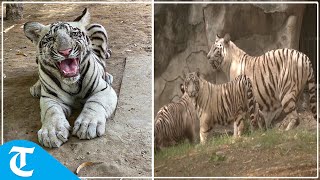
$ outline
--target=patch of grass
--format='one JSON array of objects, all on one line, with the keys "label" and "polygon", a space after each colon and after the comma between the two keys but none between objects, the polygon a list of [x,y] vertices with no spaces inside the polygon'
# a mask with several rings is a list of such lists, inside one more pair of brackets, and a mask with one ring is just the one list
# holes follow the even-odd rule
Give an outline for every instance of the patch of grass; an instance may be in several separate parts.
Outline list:
[{"label": "patch of grass", "polygon": [[249,142],[249,144],[256,145],[258,144],[261,145],[261,148],[269,148],[273,147],[277,144],[279,144],[284,141],[284,136],[280,134],[280,132],[273,129],[265,132],[258,131],[254,133],[251,134],[251,142]]},{"label": "patch of grass", "polygon": [[215,137],[209,139],[205,145],[198,144],[194,145],[186,142],[172,147],[166,148],[159,152],[155,153],[155,161],[167,159],[177,157],[187,156],[189,154],[208,154],[210,158],[209,160],[213,162],[222,161],[226,160],[224,156],[220,156],[213,153],[222,148],[222,146],[226,146],[231,149],[236,148],[251,149],[249,150],[258,149],[273,149],[273,148],[281,150],[283,154],[288,153],[288,150],[296,150],[307,151],[311,153],[315,150],[317,140],[316,136],[316,132],[312,132],[305,130],[299,129],[295,129],[288,131],[282,131],[275,128],[264,132],[260,131],[256,131],[248,135],[244,135],[240,138],[236,139],[232,136],[225,134]]},{"label": "patch of grass", "polygon": [[299,145],[300,146],[298,146],[300,150],[311,152],[316,151],[315,146],[316,148],[317,140],[316,132],[312,132],[305,130],[298,130],[298,129],[296,130],[291,132],[291,134],[288,134],[288,139],[289,139]]},{"label": "patch of grass", "polygon": [[312,132],[305,130],[299,129],[295,129],[288,131],[282,131],[275,128],[265,131],[266,132],[257,131],[248,136],[244,137],[247,139],[237,144],[236,145],[236,146],[245,147],[257,147],[265,149],[269,148],[273,148],[280,145],[287,143],[288,144],[289,142],[292,146],[296,148],[300,147],[301,148],[306,149],[310,147],[310,143],[315,143],[315,145],[317,140],[316,136],[316,132]]},{"label": "patch of grass", "polygon": [[309,131],[303,130],[301,130],[297,132],[296,133],[294,132],[295,133],[294,138],[295,139],[299,140],[303,142],[315,142],[315,144],[317,140],[316,133],[317,132],[312,133]]},{"label": "patch of grass", "polygon": [[226,156],[215,153],[213,153],[209,160],[211,161],[209,162],[218,162],[225,161],[226,160]]},{"label": "patch of grass", "polygon": [[154,155],[156,161],[159,160],[166,159],[177,156],[183,156],[187,154],[192,151],[195,152],[203,152],[208,150],[209,149],[210,150],[218,148],[222,145],[230,144],[234,141],[232,136],[230,136],[226,134],[216,137],[210,138],[206,144],[202,145],[203,144],[198,144],[194,145],[187,142],[179,144],[178,145],[166,148],[165,147],[162,151],[155,153],[155,157]]},{"label": "patch of grass", "polygon": [[179,144],[178,145],[166,148],[156,153],[155,154],[155,160],[160,159],[166,159],[174,156],[185,155],[188,151],[194,147],[195,146],[187,142]]},{"label": "patch of grass", "polygon": [[230,136],[226,134],[224,134],[217,137],[214,137],[209,140],[208,141],[206,144],[206,146],[212,146],[216,147],[222,145],[230,144],[232,143],[234,139],[233,136]]}]

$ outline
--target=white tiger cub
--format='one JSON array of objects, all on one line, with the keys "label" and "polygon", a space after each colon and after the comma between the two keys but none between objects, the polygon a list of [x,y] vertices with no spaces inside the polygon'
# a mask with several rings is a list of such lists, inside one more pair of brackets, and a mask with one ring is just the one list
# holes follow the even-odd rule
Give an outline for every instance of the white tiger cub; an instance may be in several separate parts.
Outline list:
[{"label": "white tiger cub", "polygon": [[259,108],[253,95],[252,89],[251,80],[244,75],[240,75],[230,82],[216,85],[211,83],[200,77],[199,71],[196,72],[185,74],[184,87],[185,91],[194,105],[198,116],[200,120],[200,137],[201,143],[205,143],[207,140],[215,124],[226,125],[230,123],[234,123],[234,137],[238,137],[241,136],[244,130],[244,121],[248,115],[250,118],[250,124],[252,128],[257,129],[259,128],[263,130],[265,129],[264,120],[260,112]]},{"label": "white tiger cub", "polygon": [[[92,48],[94,53],[101,59],[101,61],[97,61],[106,69],[107,69],[106,64],[106,60],[110,58],[112,53],[111,49],[109,47],[109,40],[108,35],[106,30],[102,25],[96,23],[90,24],[85,27],[87,36],[88,36],[91,41]],[[30,88],[30,94],[34,97],[40,97],[41,95],[41,87],[40,80],[39,80],[31,87]],[[81,15],[74,20],[72,21],[75,22],[79,22],[84,16],[88,16],[86,21],[89,21],[90,17],[90,15],[87,9],[88,8],[85,8]],[[113,76],[106,71],[104,79],[108,82],[108,84],[112,85],[113,80]],[[38,59],[36,56],[36,62],[38,65]]]},{"label": "white tiger cub", "polygon": [[112,115],[115,110],[117,103],[117,96],[115,92],[105,79],[105,69],[103,65],[102,59],[97,56],[92,47],[91,41],[87,34],[85,27],[89,24],[90,15],[87,11],[77,22],[59,22],[47,25],[44,25],[37,22],[29,22],[24,25],[24,31],[26,36],[35,44],[37,49],[36,54],[38,62],[40,82],[37,82],[41,85],[40,102],[42,127],[38,132],[38,139],[41,144],[46,147],[59,147],[68,140],[69,134],[71,127],[67,119],[71,114],[71,110],[80,104],[84,104],[81,112],[75,122],[72,133],[82,139],[90,139],[101,136],[105,133],[106,120]]},{"label": "white tiger cub", "polygon": [[156,116],[154,122],[154,144],[155,150],[161,150],[162,148],[171,146],[176,144],[186,139],[188,139],[190,143],[194,143],[198,141],[199,137],[199,119],[195,110],[195,108],[191,101],[189,97],[185,92],[184,85],[180,84],[180,88],[183,94],[181,98],[180,98],[178,102],[172,102],[161,107]]}]

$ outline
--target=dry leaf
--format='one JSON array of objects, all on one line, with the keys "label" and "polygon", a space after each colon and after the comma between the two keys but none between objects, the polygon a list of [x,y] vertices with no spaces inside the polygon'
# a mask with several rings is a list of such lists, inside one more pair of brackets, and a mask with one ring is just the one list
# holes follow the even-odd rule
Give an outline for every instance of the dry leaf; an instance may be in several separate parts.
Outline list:
[{"label": "dry leaf", "polygon": [[104,162],[85,162],[83,163],[79,166],[78,165],[78,169],[77,167],[75,174],[76,172],[76,175],[78,175],[81,169],[85,167],[90,166],[97,164],[100,164]]},{"label": "dry leaf", "polygon": [[16,25],[13,25],[3,31],[3,33],[6,33]]},{"label": "dry leaf", "polygon": [[28,56],[26,54],[21,52],[17,52],[16,55],[22,55],[26,57]]}]

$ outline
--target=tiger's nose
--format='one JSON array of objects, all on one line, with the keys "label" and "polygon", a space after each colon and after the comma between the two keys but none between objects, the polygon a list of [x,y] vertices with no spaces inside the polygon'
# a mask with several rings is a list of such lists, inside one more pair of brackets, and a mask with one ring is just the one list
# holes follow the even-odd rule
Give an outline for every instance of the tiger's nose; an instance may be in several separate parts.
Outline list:
[{"label": "tiger's nose", "polygon": [[210,59],[210,53],[207,54],[207,59]]},{"label": "tiger's nose", "polygon": [[69,49],[63,50],[58,51],[61,55],[66,56],[66,57],[70,55],[72,49],[70,47]]}]

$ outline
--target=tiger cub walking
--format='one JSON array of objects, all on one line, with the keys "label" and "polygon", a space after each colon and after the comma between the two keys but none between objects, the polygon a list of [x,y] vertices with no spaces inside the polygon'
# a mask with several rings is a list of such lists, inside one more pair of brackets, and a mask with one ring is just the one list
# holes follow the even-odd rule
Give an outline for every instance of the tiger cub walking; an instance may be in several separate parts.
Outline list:
[{"label": "tiger cub walking", "polygon": [[189,96],[185,93],[182,85],[181,89],[184,94],[178,102],[174,103],[170,103],[162,107],[158,112],[155,119],[154,138],[154,143],[156,150],[160,150],[164,147],[172,146],[183,140],[188,139],[192,143],[198,141],[199,137],[199,120],[194,107],[190,100]]},{"label": "tiger cub walking", "polygon": [[184,83],[185,90],[195,106],[198,115],[200,120],[200,137],[201,143],[205,143],[207,140],[210,132],[215,124],[226,125],[232,122],[234,123],[234,136],[236,137],[242,135],[244,124],[243,120],[246,118],[246,115],[250,115],[250,120],[252,128],[257,128],[258,126],[264,130],[264,120],[261,119],[258,107],[252,92],[252,87],[250,79],[243,75],[237,77],[235,80],[228,83],[217,85],[212,84],[201,78],[199,72],[194,72],[186,75]]},{"label": "tiger cub walking", "polygon": [[272,50],[260,56],[254,57],[249,55],[238,47],[230,40],[230,37],[227,33],[224,38],[216,37],[216,41],[212,46],[207,56],[211,65],[214,70],[220,69],[232,80],[239,75],[244,74],[252,80],[254,94],[264,116],[267,126],[270,127],[272,120],[278,117],[282,110],[287,114],[288,124],[283,123],[282,126],[287,130],[291,129],[299,124],[299,121],[297,111],[297,101],[303,90],[306,89],[309,93],[311,110],[316,120],[317,120],[316,107],[316,92],[314,74],[310,60],[305,54],[293,49],[282,49]]}]

